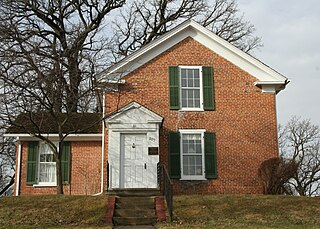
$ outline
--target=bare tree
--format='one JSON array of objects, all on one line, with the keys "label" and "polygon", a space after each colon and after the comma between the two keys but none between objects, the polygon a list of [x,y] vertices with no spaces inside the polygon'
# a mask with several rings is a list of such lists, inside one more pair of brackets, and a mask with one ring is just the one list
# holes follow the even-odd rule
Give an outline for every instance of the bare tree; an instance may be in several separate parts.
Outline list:
[{"label": "bare tree", "polygon": [[284,128],[279,126],[279,139],[280,155],[295,161],[298,165],[298,169],[292,178],[287,183],[292,190],[293,193],[303,196],[309,196],[320,195],[320,126],[312,124],[310,120],[302,120],[296,117],[293,117]]},{"label": "bare tree", "polygon": [[[54,153],[57,167],[57,193],[63,193],[60,159],[64,140],[71,133],[76,133],[91,126],[75,126],[71,128],[65,128],[75,113],[83,113],[96,110],[96,100],[101,101],[95,80],[96,73],[112,64],[110,54],[118,60],[167,32],[183,20],[193,18],[223,38],[245,51],[249,51],[260,45],[260,39],[253,35],[254,27],[236,14],[238,10],[235,0],[195,1],[187,0],[159,1],[128,1],[127,5],[124,0],[85,1],[73,0],[58,1],[44,0],[2,0],[0,5],[0,82],[4,82],[5,88],[0,118],[4,123],[11,125],[15,125],[31,135],[47,143]],[[42,124],[49,121],[59,136],[59,143],[57,147],[47,136],[48,132],[44,132]],[[24,126],[22,122],[14,121],[20,113],[24,119],[28,119],[32,126]],[[110,28],[110,13],[123,6],[121,13],[112,14],[116,22]]]},{"label": "bare tree", "polygon": [[171,30],[178,24],[187,19],[193,19],[227,41],[244,51],[249,52],[254,49],[261,46],[261,39],[254,35],[255,28],[239,14],[237,5],[235,0],[201,0],[197,1],[191,0],[146,0],[139,0],[137,1],[130,1],[121,9],[121,13],[115,18],[114,25],[114,36],[111,43],[113,54],[116,60],[128,55],[134,51],[147,44],[161,35]]},{"label": "bare tree", "polygon": [[279,158],[272,158],[267,160],[262,163],[258,171],[258,174],[263,183],[264,194],[292,194],[290,188],[288,188],[287,183],[294,175],[296,173],[298,164],[293,160],[289,160],[281,157]]},{"label": "bare tree", "polygon": [[13,187],[15,174],[15,146],[12,140],[13,139],[4,138],[2,135],[3,132],[0,129],[0,196],[5,195],[11,195],[13,191]]},{"label": "bare tree", "polygon": [[[85,1],[64,1],[38,0],[17,1],[5,0],[0,2],[0,79],[4,82],[5,88],[3,99],[3,108],[0,115],[3,122],[13,125],[18,125],[23,131],[44,141],[48,144],[54,153],[56,162],[57,184],[57,194],[63,194],[61,170],[61,159],[63,142],[70,133],[76,133],[85,128],[89,128],[92,123],[87,127],[66,128],[70,119],[75,112],[81,113],[92,110],[95,100],[94,96],[96,92],[93,78],[101,60],[100,54],[104,47],[104,37],[99,35],[104,20],[111,11],[120,7],[124,4],[125,0]],[[49,121],[60,137],[58,147],[47,137],[47,132],[42,128],[42,124]],[[17,114],[24,114],[23,118],[34,126],[24,126],[22,122],[16,123]]]}]

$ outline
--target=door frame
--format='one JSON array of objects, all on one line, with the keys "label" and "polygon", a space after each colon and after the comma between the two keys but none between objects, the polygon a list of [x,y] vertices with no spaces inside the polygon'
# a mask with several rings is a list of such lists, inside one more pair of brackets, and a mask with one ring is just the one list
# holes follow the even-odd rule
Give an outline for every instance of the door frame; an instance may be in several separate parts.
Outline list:
[{"label": "door frame", "polygon": [[[105,163],[108,164],[108,169],[106,169],[106,179],[108,182],[108,190],[115,190],[120,189],[120,163],[121,141],[121,135],[126,134],[146,134],[146,144],[148,156],[148,160],[152,166],[147,166],[151,172],[147,174],[148,180],[147,185],[149,189],[158,188],[157,183],[157,164],[160,160],[160,151],[159,149],[160,135],[159,131],[162,125],[163,118],[157,114],[143,106],[135,102],[131,102],[118,110],[118,111],[106,118],[106,127],[108,130],[107,139],[103,142],[107,142],[106,158]],[[153,149],[149,156],[149,147],[157,148],[159,152],[155,155]]]}]

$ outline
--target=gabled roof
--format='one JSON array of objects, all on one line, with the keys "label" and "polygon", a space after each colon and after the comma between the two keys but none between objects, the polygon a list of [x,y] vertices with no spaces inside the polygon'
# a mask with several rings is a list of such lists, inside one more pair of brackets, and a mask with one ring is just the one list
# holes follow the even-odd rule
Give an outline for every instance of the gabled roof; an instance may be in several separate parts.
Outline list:
[{"label": "gabled roof", "polygon": [[178,43],[188,37],[191,37],[211,50],[234,64],[243,70],[254,76],[257,80],[256,84],[259,85],[269,84],[276,85],[285,85],[287,82],[287,78],[255,58],[244,52],[218,36],[204,27],[192,20],[187,20],[170,31],[148,44],[144,46],[104,72],[100,73],[99,77],[101,82],[118,81],[125,76]]}]

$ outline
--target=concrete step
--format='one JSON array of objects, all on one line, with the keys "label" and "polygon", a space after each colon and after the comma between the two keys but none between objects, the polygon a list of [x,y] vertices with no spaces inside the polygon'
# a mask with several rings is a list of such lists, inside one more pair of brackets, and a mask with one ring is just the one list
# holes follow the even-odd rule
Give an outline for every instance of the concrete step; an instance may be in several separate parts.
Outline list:
[{"label": "concrete step", "polygon": [[113,221],[114,225],[154,225],[156,222],[157,218],[155,216],[153,217],[113,217]]}]

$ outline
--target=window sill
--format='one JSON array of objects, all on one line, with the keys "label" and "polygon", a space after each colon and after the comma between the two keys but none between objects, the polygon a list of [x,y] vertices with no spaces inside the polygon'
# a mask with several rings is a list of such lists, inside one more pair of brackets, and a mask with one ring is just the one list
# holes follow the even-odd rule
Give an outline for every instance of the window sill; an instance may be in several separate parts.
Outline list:
[{"label": "window sill", "polygon": [[207,179],[203,177],[198,177],[200,178],[196,177],[193,177],[189,178],[182,178],[179,180],[184,181],[206,181]]},{"label": "window sill", "polygon": [[33,187],[55,187],[58,185],[54,184],[34,184]]},{"label": "window sill", "polygon": [[201,108],[182,108],[178,111],[189,112],[202,112],[205,110]]}]

